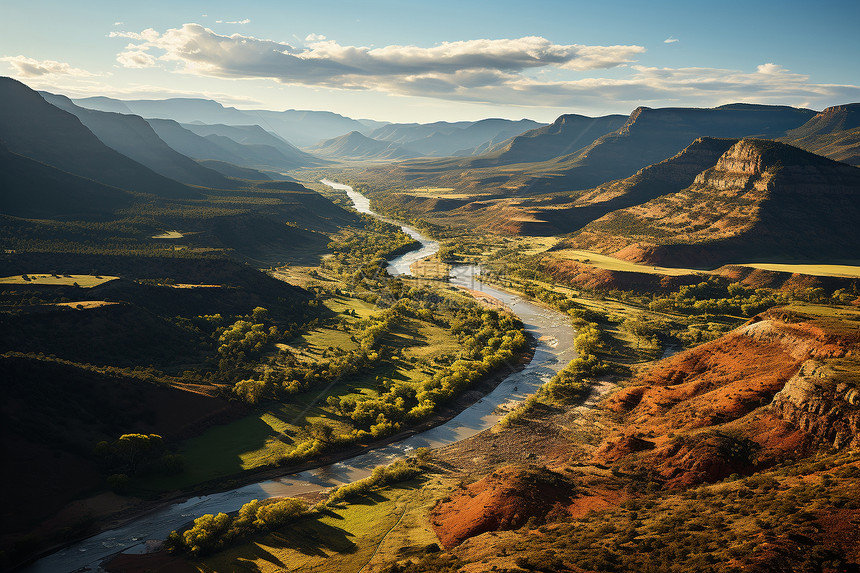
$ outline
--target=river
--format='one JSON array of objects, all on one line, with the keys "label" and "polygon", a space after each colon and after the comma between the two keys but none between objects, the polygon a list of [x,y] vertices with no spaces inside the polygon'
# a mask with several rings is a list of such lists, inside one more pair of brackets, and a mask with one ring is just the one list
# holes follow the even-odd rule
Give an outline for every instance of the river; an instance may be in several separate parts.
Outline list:
[{"label": "river", "polygon": [[[197,496],[147,514],[121,527],[101,533],[41,559],[25,570],[32,573],[70,573],[83,570],[96,570],[103,559],[118,552],[139,553],[145,552],[147,540],[163,540],[171,532],[203,514],[235,511],[248,501],[278,496],[289,496],[320,490],[366,477],[375,466],[389,463],[419,447],[437,448],[464,439],[492,426],[501,418],[497,407],[523,400],[576,356],[573,347],[574,332],[565,314],[533,304],[514,294],[487,286],[475,279],[478,268],[471,265],[453,265],[449,283],[483,292],[501,301],[520,317],[526,329],[538,342],[533,359],[522,371],[514,372],[499,384],[496,389],[446,423],[403,440],[334,464],[205,496]],[[420,248],[389,261],[388,271],[392,275],[408,275],[410,263],[439,251],[439,244],[413,228],[388,218],[381,217],[372,211],[368,199],[348,186],[323,179],[324,184],[347,193],[357,210],[398,225],[421,244]]]}]

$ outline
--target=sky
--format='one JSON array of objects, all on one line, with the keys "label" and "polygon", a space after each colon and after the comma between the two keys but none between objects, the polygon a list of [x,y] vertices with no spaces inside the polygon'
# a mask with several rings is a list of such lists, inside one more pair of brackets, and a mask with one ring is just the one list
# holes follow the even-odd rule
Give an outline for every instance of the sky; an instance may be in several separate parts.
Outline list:
[{"label": "sky", "polygon": [[860,4],[857,0],[809,2],[760,0],[683,1],[473,0],[247,0],[243,2],[212,0],[109,0],[0,0],[0,75],[9,75],[32,87],[76,98],[101,95],[122,99],[206,98],[243,109],[306,109],[331,111],[355,118],[402,122],[475,120],[490,117],[551,121],[564,112],[596,116],[614,113],[628,114],[637,107],[707,107],[737,102],[800,106],[820,110],[827,106],[860,101]]}]

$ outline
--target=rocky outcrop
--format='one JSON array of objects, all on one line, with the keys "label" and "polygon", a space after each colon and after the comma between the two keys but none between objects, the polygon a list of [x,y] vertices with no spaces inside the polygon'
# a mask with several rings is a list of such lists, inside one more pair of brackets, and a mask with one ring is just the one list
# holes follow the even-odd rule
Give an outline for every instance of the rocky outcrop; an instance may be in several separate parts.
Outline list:
[{"label": "rocky outcrop", "polygon": [[860,389],[855,385],[839,380],[825,362],[812,359],[804,362],[797,374],[788,381],[783,389],[775,395],[771,407],[783,419],[802,430],[816,443],[829,445],[837,449],[860,447]]}]

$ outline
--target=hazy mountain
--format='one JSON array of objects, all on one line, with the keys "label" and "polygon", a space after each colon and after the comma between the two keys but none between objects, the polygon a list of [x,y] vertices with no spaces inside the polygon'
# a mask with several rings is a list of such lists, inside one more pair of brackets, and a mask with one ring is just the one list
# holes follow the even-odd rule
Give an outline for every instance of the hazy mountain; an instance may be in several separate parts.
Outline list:
[{"label": "hazy mountain", "polygon": [[0,141],[0,213],[17,217],[86,219],[105,215],[118,208],[126,207],[134,201],[134,197],[126,191],[67,173],[34,160],[12,153]]},{"label": "hazy mountain", "polygon": [[298,149],[283,139],[265,130],[258,125],[251,125],[233,126],[221,124],[212,125],[208,124],[191,123],[181,125],[186,129],[203,137],[208,137],[212,135],[227,137],[238,143],[248,146],[259,145],[275,148],[289,163],[297,167],[304,166],[318,165],[322,163],[319,159]]},{"label": "hazy mountain", "polygon": [[422,155],[435,156],[470,155],[485,148],[489,143],[502,141],[541,125],[531,120],[525,119],[517,121],[501,119],[486,119],[474,122],[438,122],[426,124],[391,124],[373,131],[369,136],[375,139],[397,143]]},{"label": "hazy mountain", "polygon": [[[159,136],[169,145],[181,153],[198,160],[214,160],[256,170],[270,171],[274,174],[308,164],[302,158],[298,161],[285,155],[276,148],[269,145],[245,145],[225,136],[214,133],[204,137],[172,120],[149,119],[148,122]],[[195,128],[203,128],[196,125]]]},{"label": "hazy mountain", "polygon": [[624,124],[628,117],[621,115],[612,115],[593,118],[574,114],[565,114],[556,119],[552,124],[528,131],[501,143],[487,150],[485,155],[477,158],[472,162],[473,167],[544,161],[575,152],[590,144],[599,137],[616,130]]},{"label": "hazy mountain", "polygon": [[0,115],[0,138],[11,152],[28,157],[70,173],[123,189],[165,196],[196,196],[197,192],[182,184],[159,174],[105,145],[73,115],[50,104],[36,92],[23,84],[10,78],[0,78],[0,99],[4,105],[4,113]]},{"label": "hazy mountain", "polygon": [[752,262],[757,259],[819,260],[823,252],[833,259],[855,257],[860,245],[856,224],[860,217],[860,169],[778,142],[744,138],[736,142],[709,168],[698,174],[692,184],[681,191],[668,193],[634,206],[614,211],[587,225],[566,242],[567,246],[609,253],[624,259],[668,266],[714,266],[725,263]]},{"label": "hazy mountain", "polygon": [[145,118],[172,119],[179,122],[188,122],[199,121],[207,123],[248,124],[248,117],[244,112],[232,107],[226,107],[217,102],[201,98],[172,98],[161,100],[120,100],[104,97],[93,97],[91,98],[72,99],[74,103],[82,107],[104,111],[115,111],[119,108],[127,109],[129,113],[134,113]]},{"label": "hazy mountain", "polygon": [[301,147],[312,145],[322,139],[334,137],[354,130],[364,133],[371,131],[381,123],[370,120],[359,121],[335,113],[324,111],[290,110],[280,111],[258,110],[240,110],[233,107],[226,107],[214,101],[196,98],[174,98],[162,100],[116,100],[100,97],[73,100],[76,104],[86,108],[113,111],[122,106],[131,112],[146,118],[171,119],[181,123],[201,122],[207,124],[241,125],[256,124],[295,145]]},{"label": "hazy mountain", "polygon": [[313,145],[322,139],[331,138],[354,131],[364,134],[369,133],[373,128],[361,122],[335,113],[323,111],[288,110],[280,112],[260,110],[253,112],[258,124],[284,138],[296,146],[304,148]]},{"label": "hazy mountain", "polygon": [[395,143],[380,141],[367,137],[356,131],[353,131],[345,135],[320,142],[309,150],[323,156],[346,160],[365,160],[402,159],[416,157],[418,154]]},{"label": "hazy mountain", "polygon": [[789,131],[781,140],[811,152],[860,167],[860,103],[854,103],[827,108],[819,113],[802,126]]},{"label": "hazy mountain", "polygon": [[139,116],[85,109],[77,106],[68,97],[40,92],[46,101],[74,115],[106,145],[160,174],[183,183],[208,187],[225,187],[234,185],[221,174],[201,165],[167,145],[153,130],[149,124]]},{"label": "hazy mountain", "polygon": [[374,139],[399,143],[406,143],[412,141],[416,141],[440,134],[446,135],[458,132],[470,126],[474,123],[469,121],[453,122],[440,121],[425,124],[415,123],[394,123],[378,128],[368,135]]}]

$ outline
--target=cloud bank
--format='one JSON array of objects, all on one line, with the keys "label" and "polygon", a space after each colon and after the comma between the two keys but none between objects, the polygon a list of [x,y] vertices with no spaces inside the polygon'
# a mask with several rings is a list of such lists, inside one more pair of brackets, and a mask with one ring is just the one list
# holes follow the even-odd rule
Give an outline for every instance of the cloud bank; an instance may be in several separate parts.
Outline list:
[{"label": "cloud bank", "polygon": [[[376,91],[388,94],[496,104],[550,107],[605,106],[606,102],[653,105],[712,105],[740,101],[767,103],[804,103],[824,100],[853,101],[860,99],[860,88],[853,85],[814,84],[805,75],[794,73],[774,63],[764,63],[752,71],[712,68],[658,68],[633,64],[646,48],[635,45],[594,46],[577,44],[558,45],[540,36],[494,40],[484,39],[448,42],[431,47],[392,45],[378,48],[344,46],[319,34],[307,35],[304,47],[240,34],[221,35],[201,25],[192,23],[160,32],[150,28],[141,32],[112,32],[109,36],[131,40],[116,58],[126,68],[164,67],[183,73],[234,79],[269,79],[288,85]],[[609,77],[548,80],[543,77],[598,76],[598,71],[619,68]],[[666,43],[677,41],[671,36]]]},{"label": "cloud bank", "polygon": [[180,28],[170,29],[163,33],[150,29],[140,32],[112,32],[110,36],[135,40],[116,57],[121,64],[156,66],[158,62],[176,62],[184,72],[232,78],[270,78],[283,83],[366,89],[378,88],[378,82],[404,79],[454,77],[459,74],[468,79],[477,75],[489,78],[517,74],[527,69],[551,66],[571,70],[588,70],[616,67],[633,61],[645,48],[636,45],[616,46],[559,45],[537,36],[513,39],[446,42],[430,48],[397,45],[375,48],[342,45],[315,34],[308,35],[308,45],[303,47],[237,34],[223,36],[198,24],[186,24]]}]

